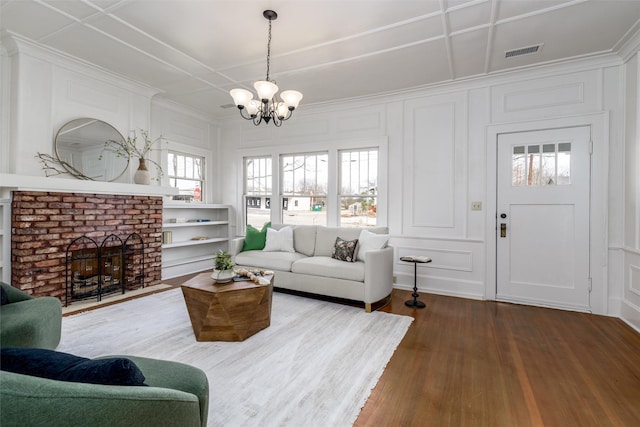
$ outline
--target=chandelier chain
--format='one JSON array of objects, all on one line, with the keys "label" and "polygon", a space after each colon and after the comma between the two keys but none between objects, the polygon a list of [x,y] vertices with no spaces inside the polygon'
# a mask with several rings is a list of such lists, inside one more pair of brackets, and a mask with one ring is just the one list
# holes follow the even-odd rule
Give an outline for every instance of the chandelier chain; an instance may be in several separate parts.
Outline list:
[{"label": "chandelier chain", "polygon": [[271,35],[272,21],[273,20],[269,19],[268,41],[267,52],[267,64],[266,81],[270,81],[269,77],[270,71],[270,67],[271,47]]}]

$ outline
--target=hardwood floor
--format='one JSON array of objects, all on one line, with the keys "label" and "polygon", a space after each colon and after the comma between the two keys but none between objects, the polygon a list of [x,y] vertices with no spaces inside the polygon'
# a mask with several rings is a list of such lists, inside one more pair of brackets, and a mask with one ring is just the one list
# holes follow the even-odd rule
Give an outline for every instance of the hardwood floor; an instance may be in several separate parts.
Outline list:
[{"label": "hardwood floor", "polygon": [[640,334],[618,319],[566,311],[424,294],[419,298],[428,304],[426,309],[412,309],[404,306],[404,301],[410,298],[409,292],[394,290],[392,302],[381,311],[413,316],[415,320],[393,356],[356,422],[358,426],[640,426]]},{"label": "hardwood floor", "polygon": [[[408,291],[394,290],[391,303],[380,310],[414,317],[414,322],[394,354],[354,426],[503,426],[507,427],[550,426],[640,426],[640,334],[619,319],[543,308],[424,294],[419,299],[427,303],[426,309],[410,309],[403,302],[411,297]],[[164,282],[179,285],[189,276]]]}]

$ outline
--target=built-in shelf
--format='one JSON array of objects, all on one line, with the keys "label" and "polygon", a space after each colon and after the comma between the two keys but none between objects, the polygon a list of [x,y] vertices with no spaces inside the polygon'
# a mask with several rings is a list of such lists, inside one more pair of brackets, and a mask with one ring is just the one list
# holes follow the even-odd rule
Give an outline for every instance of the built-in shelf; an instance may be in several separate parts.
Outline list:
[{"label": "built-in shelf", "polygon": [[226,236],[225,238],[218,238],[200,239],[174,242],[162,245],[163,249],[173,248],[187,246],[194,246],[213,243],[223,242],[227,242],[229,240]]},{"label": "built-in shelf", "polygon": [[214,255],[203,255],[205,256],[182,258],[169,261],[163,262],[163,267],[178,267],[183,266],[189,264],[199,263],[204,261],[211,265],[213,264]]},{"label": "built-in shelf", "polygon": [[162,278],[166,279],[201,271],[213,269],[213,258],[218,250],[229,250],[230,229],[229,220],[231,207],[226,205],[195,203],[164,203],[163,210]]},{"label": "built-in shelf", "polygon": [[187,227],[213,226],[224,225],[228,225],[228,221],[207,221],[205,222],[198,222],[176,223],[162,223],[163,230],[164,229]]}]

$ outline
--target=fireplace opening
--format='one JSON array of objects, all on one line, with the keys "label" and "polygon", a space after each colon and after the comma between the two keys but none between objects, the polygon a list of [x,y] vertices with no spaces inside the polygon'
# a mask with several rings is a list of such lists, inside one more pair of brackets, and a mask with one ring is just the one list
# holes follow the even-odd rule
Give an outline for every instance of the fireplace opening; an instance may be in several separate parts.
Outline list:
[{"label": "fireplace opening", "polygon": [[82,236],[75,239],[68,245],[66,252],[66,281],[65,306],[74,301],[95,298],[100,302],[104,295],[120,292],[124,294],[126,290],[132,290],[144,287],[144,269],[145,265],[144,254],[144,242],[141,236],[135,232],[123,239],[113,234],[108,236],[100,243],[87,236]]}]

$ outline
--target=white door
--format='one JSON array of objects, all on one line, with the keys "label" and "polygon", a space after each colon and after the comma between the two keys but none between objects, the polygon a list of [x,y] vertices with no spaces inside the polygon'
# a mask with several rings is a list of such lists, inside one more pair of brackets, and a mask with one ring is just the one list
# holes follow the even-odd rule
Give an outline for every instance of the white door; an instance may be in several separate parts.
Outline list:
[{"label": "white door", "polygon": [[575,127],[570,128],[503,134],[498,136],[497,208],[497,300],[585,311],[590,309],[589,228],[590,174],[590,127]]}]

